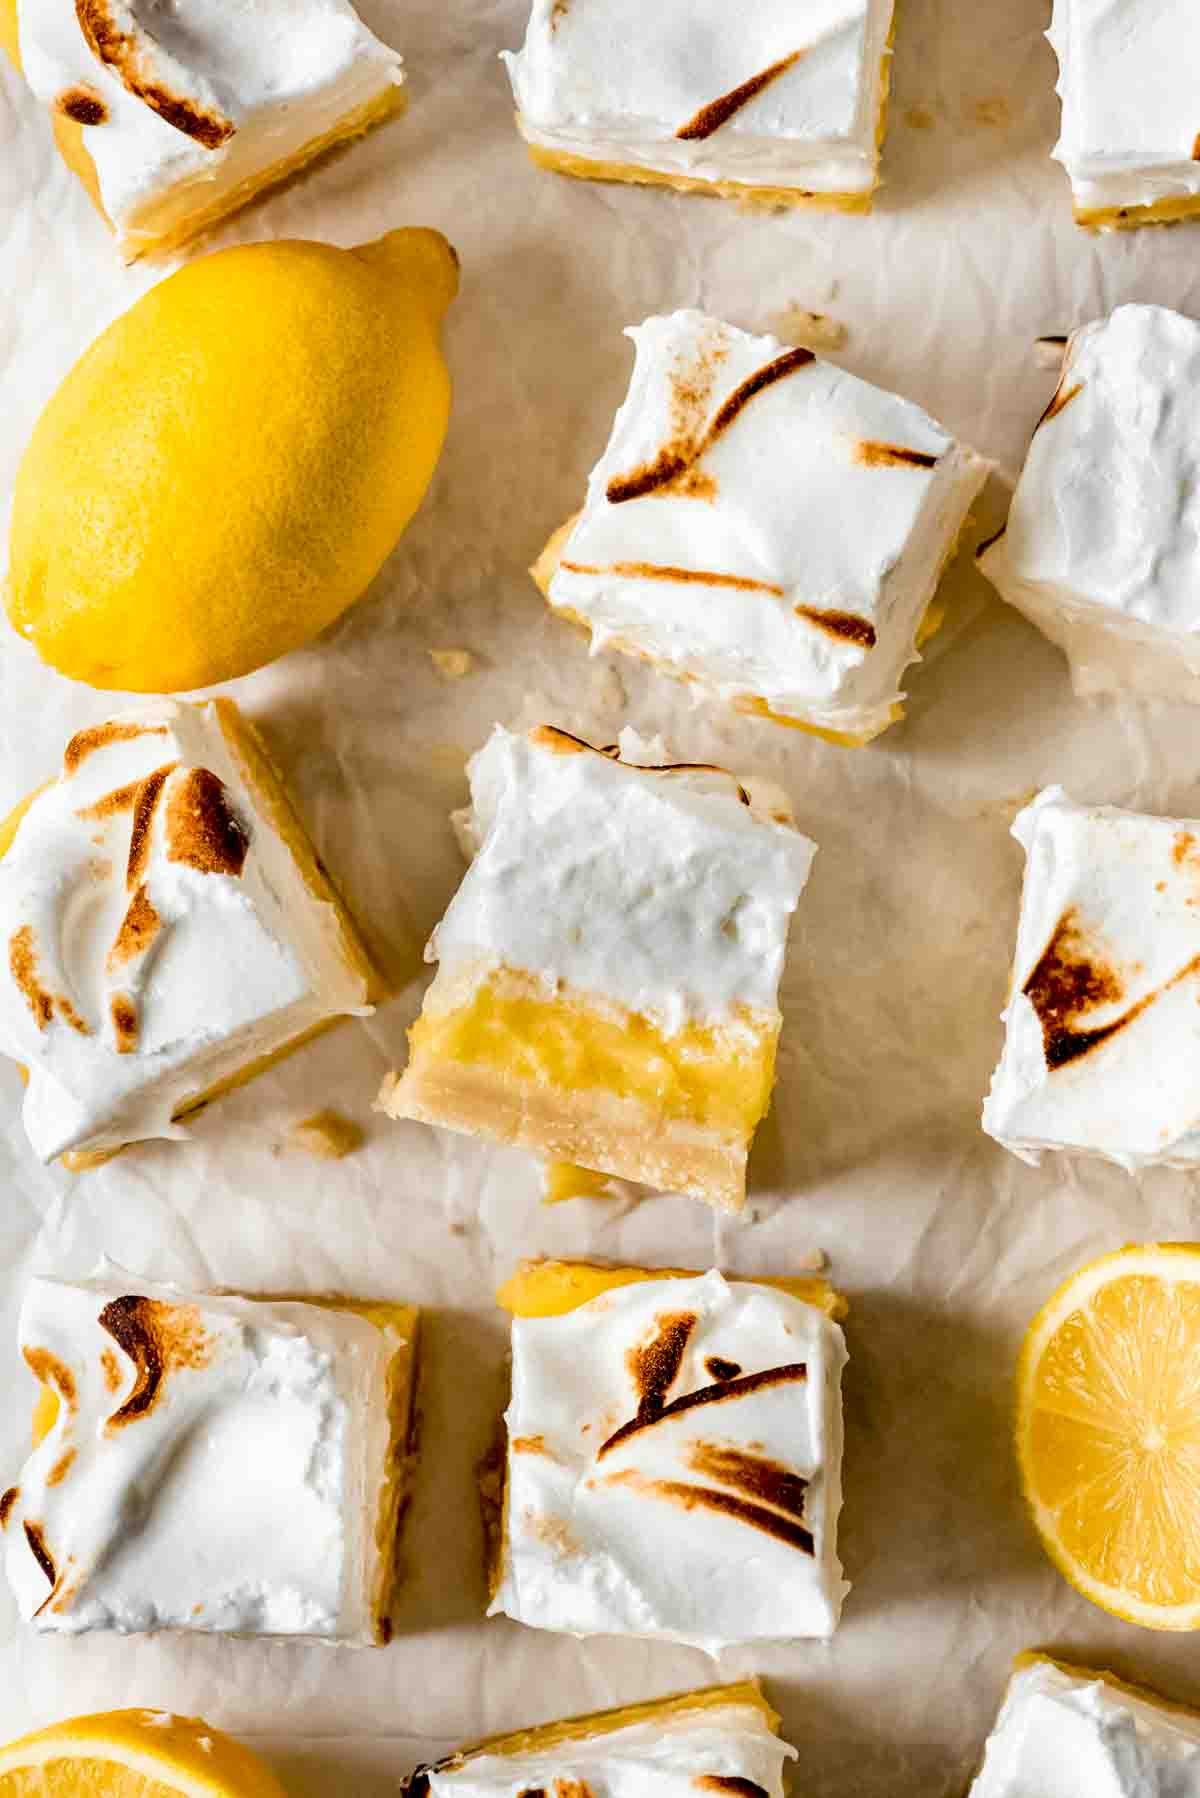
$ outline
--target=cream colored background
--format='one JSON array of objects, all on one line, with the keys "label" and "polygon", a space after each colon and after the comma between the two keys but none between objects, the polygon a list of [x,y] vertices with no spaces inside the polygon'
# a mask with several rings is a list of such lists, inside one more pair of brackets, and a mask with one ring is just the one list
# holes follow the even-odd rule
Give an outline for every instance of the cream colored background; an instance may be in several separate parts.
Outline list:
[{"label": "cream colored background", "polygon": [[[794,932],[777,1103],[754,1156],[754,1205],[739,1226],[681,1199],[543,1208],[529,1160],[370,1114],[381,1074],[399,1060],[416,996],[334,1036],[204,1117],[187,1146],[146,1146],[77,1183],[34,1166],[17,1124],[18,1079],[0,1069],[0,1468],[16,1475],[33,1388],[11,1345],[21,1284],[29,1268],[86,1272],[101,1249],[145,1275],[187,1283],[400,1295],[433,1307],[427,1326],[425,1455],[404,1549],[410,1574],[390,1650],[355,1654],[215,1639],[52,1640],[24,1632],[0,1595],[0,1737],[68,1711],[133,1703],[174,1707],[273,1741],[298,1793],[385,1794],[421,1755],[487,1731],[759,1669],[800,1751],[798,1788],[810,1798],[947,1798],[961,1790],[993,1715],[1011,1653],[1034,1642],[1089,1656],[1200,1700],[1194,1645],[1113,1622],[1073,1597],[1044,1560],[1020,1512],[1008,1437],[1013,1352],[1032,1310],[1077,1262],[1128,1239],[1194,1234],[1195,1185],[1178,1172],[1132,1179],[1101,1165],[1023,1167],[980,1134],[977,1113],[996,1054],[1021,863],[1006,827],[1020,800],[1051,779],[1086,797],[1198,813],[1197,715],[1073,701],[1059,656],[960,563],[951,580],[956,624],[913,678],[909,721],[868,751],[841,752],[771,726],[703,710],[625,661],[598,659],[546,613],[523,570],[552,526],[575,506],[627,380],[623,325],[652,311],[696,304],[757,329],[803,306],[844,322],[848,367],[909,394],[1012,471],[1053,383],[1030,344],[1133,297],[1200,308],[1200,228],[1096,240],[1075,231],[1064,175],[1048,158],[1058,122],[1045,0],[901,0],[886,189],[874,217],[746,216],[723,204],[561,181],[526,165],[496,53],[521,37],[523,0],[361,0],[364,16],[409,58],[411,114],[219,234],[218,243],[300,234],[352,243],[405,221],[439,225],[459,247],[465,276],[447,336],[457,395],[449,445],[427,504],[368,598],[322,641],[235,689],[266,730],[328,860],[393,969],[438,916],[460,871],[445,812],[463,796],[462,763],[494,720],[547,718],[609,739],[622,721],[666,732],[682,756],[760,769],[783,781],[821,853]],[[504,1337],[488,1295],[521,1254],[575,1252],[779,1272],[816,1248],[852,1298],[843,1558],[854,1587],[836,1643],[733,1651],[721,1668],[681,1647],[547,1637],[483,1617],[473,1470],[501,1398]],[[6,68],[0,75],[0,497],[41,404],[94,333],[156,277],[123,271],[86,201],[52,154],[47,123]],[[68,733],[114,704],[47,671],[0,625],[0,806],[47,775]],[[365,1151],[332,1167],[285,1148],[284,1130],[318,1103],[332,1102],[368,1127]],[[477,671],[448,683],[429,662],[433,647],[469,647]]]}]

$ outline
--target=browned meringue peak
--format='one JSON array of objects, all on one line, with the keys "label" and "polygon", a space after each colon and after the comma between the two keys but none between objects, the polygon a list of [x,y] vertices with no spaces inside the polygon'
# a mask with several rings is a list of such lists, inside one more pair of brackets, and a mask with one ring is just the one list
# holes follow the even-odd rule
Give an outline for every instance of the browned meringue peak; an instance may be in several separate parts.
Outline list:
[{"label": "browned meringue peak", "polygon": [[196,82],[197,92],[185,93],[180,78],[186,72],[158,43],[139,15],[138,0],[75,0],[75,8],[81,31],[96,59],[113,71],[127,91],[145,103],[168,124],[211,151],[218,148],[234,135],[235,125],[216,104],[205,83]]},{"label": "browned meringue peak", "polygon": [[280,1053],[342,1014],[366,1010],[364,980],[340,906],[289,810],[281,789],[231,703],[160,700],[142,704],[71,738],[59,777],[40,788],[22,809],[0,867],[0,1003],[6,1052],[30,1070],[22,1115],[34,1149],[46,1160],[75,1149],[102,1152],[145,1137],[178,1135],[178,1117],[213,1086]]},{"label": "browned meringue peak", "polygon": [[750,806],[752,802],[746,789],[728,769],[716,764],[672,762],[668,763],[641,762],[632,760],[624,753],[620,744],[594,745],[557,726],[543,724],[531,728],[527,734],[529,741],[536,746],[557,754],[591,753],[612,761],[637,772],[660,775],[699,773],[713,774],[732,781],[741,804]]},{"label": "browned meringue peak", "polygon": [[791,374],[815,362],[813,351],[803,348],[791,348],[778,355],[744,379],[722,402],[695,438],[680,436],[663,446],[652,459],[631,473],[610,477],[606,490],[609,503],[616,504],[639,498],[650,493],[668,491],[686,477],[707,451],[732,425],[755,396]]},{"label": "browned meringue peak", "polygon": [[98,91],[80,82],[65,89],[56,97],[52,109],[60,115],[80,125],[92,127],[105,123],[108,117],[108,109]]}]

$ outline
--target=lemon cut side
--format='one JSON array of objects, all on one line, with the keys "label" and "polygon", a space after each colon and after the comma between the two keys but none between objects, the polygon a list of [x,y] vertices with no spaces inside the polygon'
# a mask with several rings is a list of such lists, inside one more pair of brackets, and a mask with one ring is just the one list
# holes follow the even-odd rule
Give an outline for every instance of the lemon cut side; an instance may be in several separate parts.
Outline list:
[{"label": "lemon cut side", "polygon": [[1163,1631],[1200,1629],[1200,1244],[1154,1244],[1126,1248],[1082,1268],[1057,1291],[1031,1325],[1021,1354],[1018,1377],[1018,1454],[1025,1493],[1044,1547],[1068,1581],[1095,1604],[1126,1620]]},{"label": "lemon cut side", "polygon": [[198,1720],[145,1710],[127,1710],[74,1718],[26,1736],[0,1751],[0,1798],[151,1798],[286,1798],[284,1790],[264,1762],[241,1744]]}]

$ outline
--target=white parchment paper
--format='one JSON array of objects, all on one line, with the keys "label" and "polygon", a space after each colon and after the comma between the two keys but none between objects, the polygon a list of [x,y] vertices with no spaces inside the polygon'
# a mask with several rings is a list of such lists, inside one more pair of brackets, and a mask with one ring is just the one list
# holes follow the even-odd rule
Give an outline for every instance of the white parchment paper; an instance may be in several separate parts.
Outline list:
[{"label": "white parchment paper", "polygon": [[[777,1101],[753,1157],[754,1204],[737,1226],[679,1198],[544,1207],[529,1159],[371,1114],[380,1077],[400,1060],[419,985],[368,1023],[339,1031],[205,1115],[188,1144],[143,1147],[77,1182],[35,1166],[17,1125],[17,1073],[0,1067],[0,1467],[14,1476],[26,1449],[32,1385],[12,1346],[16,1306],[30,1268],[86,1273],[102,1249],[146,1277],[257,1290],[332,1290],[414,1299],[427,1306],[423,1461],[405,1540],[406,1583],[391,1648],[357,1653],[204,1638],[50,1640],[25,1631],[0,1592],[0,1738],[67,1712],[137,1703],[194,1712],[267,1743],[298,1794],[385,1794],[421,1757],[490,1731],[758,1670],[800,1751],[798,1787],[812,1798],[951,1798],[969,1777],[1015,1650],[1046,1644],[1200,1699],[1194,1644],[1111,1621],[1072,1595],[1044,1559],[1020,1509],[1009,1434],[1015,1346],[1035,1307],[1076,1263],[1129,1239],[1195,1235],[1195,1184],[1178,1172],[1131,1178],[1103,1165],[1024,1167],[981,1135],[978,1110],[997,1051],[1022,860],[1006,829],[1020,802],[1052,779],[1082,797],[1197,814],[1197,714],[1072,700],[1062,659],[960,560],[950,577],[953,623],[912,678],[909,720],[868,751],[844,752],[759,722],[704,709],[626,660],[598,658],[547,613],[524,570],[551,529],[577,505],[629,373],[622,326],[653,311],[698,304],[749,328],[781,326],[795,307],[830,314],[848,329],[839,360],[917,400],[1012,473],[1054,382],[1031,343],[1133,298],[1200,310],[1200,228],[1093,240],[1072,225],[1066,177],[1048,158],[1058,123],[1045,0],[901,0],[886,189],[873,217],[748,216],[725,204],[566,181],[532,169],[517,138],[498,50],[521,39],[523,0],[361,0],[362,14],[409,59],[410,114],[222,231],[213,244],[295,234],[351,244],[407,221],[440,226],[461,251],[464,284],[447,329],[456,396],[449,444],[427,503],[366,600],[322,640],[233,689],[264,728],[320,847],[395,974],[443,909],[461,870],[445,814],[464,797],[463,763],[493,722],[544,718],[610,739],[622,722],[665,732],[682,757],[760,770],[783,782],[820,852],[793,938]],[[504,1330],[489,1295],[520,1256],[543,1251],[780,1272],[816,1249],[851,1298],[843,1555],[854,1589],[836,1642],[731,1652],[721,1667],[683,1647],[550,1637],[482,1617],[484,1593],[473,1471],[503,1397]],[[159,274],[124,271],[82,193],[53,154],[47,122],[6,66],[0,73],[0,502],[40,407],[87,342]],[[115,704],[46,670],[0,622],[0,808],[47,776],[70,733]],[[366,1126],[366,1148],[332,1166],[286,1147],[287,1126],[327,1103]],[[469,648],[473,672],[448,681],[428,652]],[[997,482],[979,510],[977,537],[998,521],[1005,498]]]}]

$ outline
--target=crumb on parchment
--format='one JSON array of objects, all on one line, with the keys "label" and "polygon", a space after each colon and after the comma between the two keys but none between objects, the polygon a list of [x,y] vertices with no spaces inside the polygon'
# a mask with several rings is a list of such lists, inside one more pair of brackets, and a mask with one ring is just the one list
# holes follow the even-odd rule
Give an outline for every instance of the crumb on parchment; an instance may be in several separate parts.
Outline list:
[{"label": "crumb on parchment", "polygon": [[432,649],[428,652],[435,668],[444,678],[452,680],[461,679],[471,672],[475,665],[475,658],[469,650],[462,648]]},{"label": "crumb on parchment", "polygon": [[825,314],[794,305],[782,309],[771,322],[772,332],[782,340],[796,347],[835,351],[845,346],[848,334],[846,327],[842,322]]},{"label": "crumb on parchment", "polygon": [[287,1133],[288,1142],[293,1146],[321,1159],[339,1160],[361,1148],[366,1134],[357,1123],[330,1108],[319,1112],[292,1126]]}]

